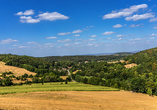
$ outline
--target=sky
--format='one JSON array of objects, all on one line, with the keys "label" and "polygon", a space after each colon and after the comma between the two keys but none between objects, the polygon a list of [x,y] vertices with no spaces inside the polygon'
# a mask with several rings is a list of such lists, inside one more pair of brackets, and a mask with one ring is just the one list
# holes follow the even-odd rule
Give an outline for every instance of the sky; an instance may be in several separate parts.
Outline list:
[{"label": "sky", "polygon": [[52,56],[77,55],[95,54],[102,53],[130,52],[135,51],[139,51],[151,48],[157,47],[157,0],[0,0],[0,54],[7,54],[9,53],[19,55],[25,55],[37,57]]}]

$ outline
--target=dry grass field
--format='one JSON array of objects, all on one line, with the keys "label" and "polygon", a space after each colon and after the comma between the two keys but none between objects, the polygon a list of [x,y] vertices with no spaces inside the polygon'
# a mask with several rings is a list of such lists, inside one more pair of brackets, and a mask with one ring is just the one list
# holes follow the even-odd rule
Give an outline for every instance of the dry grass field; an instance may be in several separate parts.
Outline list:
[{"label": "dry grass field", "polygon": [[65,79],[69,76],[60,76],[60,78],[62,78],[63,80],[67,80]]},{"label": "dry grass field", "polygon": [[5,63],[0,61],[0,73],[6,72],[10,72],[9,71],[13,73],[14,73],[15,76],[20,76],[25,74],[26,72],[28,75],[32,75],[30,74],[34,75],[37,73],[31,72],[25,69],[12,66],[5,65]]},{"label": "dry grass field", "polygon": [[157,110],[157,97],[151,97],[145,94],[120,91],[113,91],[115,92],[107,91],[80,91],[55,91],[51,92],[40,92],[22,93],[12,94],[0,95],[0,109],[9,110]]},{"label": "dry grass field", "polygon": [[133,63],[131,64],[123,65],[127,68],[131,68],[135,66],[137,66],[137,64]]}]

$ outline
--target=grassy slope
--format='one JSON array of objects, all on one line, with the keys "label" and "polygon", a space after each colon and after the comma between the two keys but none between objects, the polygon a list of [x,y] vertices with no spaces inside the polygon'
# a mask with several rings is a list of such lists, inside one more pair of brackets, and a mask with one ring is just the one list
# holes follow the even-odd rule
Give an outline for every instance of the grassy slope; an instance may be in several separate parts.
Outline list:
[{"label": "grassy slope", "polygon": [[11,66],[5,65],[5,63],[1,61],[0,62],[0,73],[6,72],[10,72],[14,73],[15,76],[21,76],[25,74],[26,72],[28,75],[33,74],[31,75],[36,75],[36,73],[28,71],[28,70],[22,68]]},{"label": "grassy slope", "polygon": [[118,91],[118,89],[108,87],[98,86],[91,85],[85,84],[74,82],[70,82],[67,84],[62,84],[59,82],[55,83],[44,83],[44,85],[40,84],[42,83],[38,84],[26,85],[18,86],[2,87],[0,87],[0,94],[8,94],[15,93],[30,92],[45,91]]}]

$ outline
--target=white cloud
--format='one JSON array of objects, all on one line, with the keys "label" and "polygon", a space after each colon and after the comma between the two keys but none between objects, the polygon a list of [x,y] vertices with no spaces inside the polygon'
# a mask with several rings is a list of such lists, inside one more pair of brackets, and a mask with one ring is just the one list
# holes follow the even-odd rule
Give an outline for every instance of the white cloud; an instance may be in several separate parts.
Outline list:
[{"label": "white cloud", "polygon": [[116,32],[111,31],[107,31],[104,33],[101,34],[104,35],[110,35]]},{"label": "white cloud", "polygon": [[118,18],[123,16],[124,17],[132,15],[133,13],[138,11],[139,9],[143,9],[148,7],[148,5],[146,4],[141,4],[139,5],[135,5],[128,7],[130,8],[121,9],[123,10],[116,12],[118,11],[112,11],[112,13],[104,15],[103,18],[104,19]]},{"label": "white cloud", "polygon": [[133,39],[128,40],[130,41],[139,41],[144,39],[141,38],[137,38]]},{"label": "white cloud", "polygon": [[110,39],[112,38],[108,38],[106,39]]},{"label": "white cloud", "polygon": [[138,27],[142,25],[144,24],[136,24],[138,25],[133,24],[129,26],[132,27]]},{"label": "white cloud", "polygon": [[63,43],[66,42],[70,42],[72,40],[68,39],[64,39],[66,40],[58,40],[57,42]]},{"label": "white cloud", "polygon": [[32,41],[34,42],[28,42],[28,44],[34,44],[35,45],[39,43]]},{"label": "white cloud", "polygon": [[122,40],[122,38],[117,39],[120,40]]},{"label": "white cloud", "polygon": [[51,37],[46,37],[46,39],[57,39],[57,37],[53,37],[55,36]]},{"label": "white cloud", "polygon": [[148,36],[157,36],[157,34],[152,33],[154,34],[150,35]]},{"label": "white cloud", "polygon": [[112,27],[114,28],[119,28],[123,26],[121,24],[117,24]]},{"label": "white cloud", "polygon": [[17,42],[18,40],[6,39],[7,40],[2,40],[1,39],[0,44],[9,44],[13,42]]},{"label": "white cloud", "polygon": [[83,31],[81,30],[76,30],[71,33],[81,33]]},{"label": "white cloud", "polygon": [[87,41],[95,41],[95,39],[90,39]]},{"label": "white cloud", "polygon": [[76,44],[76,45],[81,43],[78,42],[73,43]]},{"label": "white cloud", "polygon": [[18,12],[17,14],[14,15],[33,15],[34,14],[34,10],[30,9],[31,10],[27,10],[24,12],[20,11],[22,12]]},{"label": "white cloud", "polygon": [[98,35],[93,35],[90,37],[96,37]]},{"label": "white cloud", "polygon": [[155,29],[157,29],[157,27],[152,27]]},{"label": "white cloud", "polygon": [[156,16],[151,13],[144,13],[146,14],[138,15],[137,14],[132,16],[133,17],[126,17],[125,20],[130,21],[135,21],[145,19],[152,18]]},{"label": "white cloud", "polygon": [[157,17],[155,18],[150,19],[150,22],[154,22],[157,21]]},{"label": "white cloud", "polygon": [[66,44],[63,46],[69,46],[71,44]]},{"label": "white cloud", "polygon": [[124,37],[126,35],[120,35],[122,34],[115,36],[117,37]]},{"label": "white cloud", "polygon": [[151,37],[153,38],[149,38],[151,39],[155,39],[155,37]]},{"label": "white cloud", "polygon": [[81,35],[75,35],[75,37],[79,37]]},{"label": "white cloud", "polygon": [[126,24],[123,25],[126,26]]},{"label": "white cloud", "polygon": [[27,48],[27,46],[20,46],[17,48]]},{"label": "white cloud", "polygon": [[45,13],[39,14],[38,16],[40,20],[47,20],[51,21],[60,20],[61,19],[62,20],[69,19],[69,17],[61,14],[57,12],[53,12],[51,13],[47,12]]},{"label": "white cloud", "polygon": [[34,19],[30,16],[26,17],[27,16],[21,16],[20,18],[20,22],[25,23],[37,23],[41,21],[38,19]]},{"label": "white cloud", "polygon": [[45,44],[45,45],[50,47],[54,47],[55,44],[49,43]]},{"label": "white cloud", "polygon": [[56,35],[67,35],[72,33],[70,32],[66,32],[68,33],[62,32],[64,33],[59,33]]}]

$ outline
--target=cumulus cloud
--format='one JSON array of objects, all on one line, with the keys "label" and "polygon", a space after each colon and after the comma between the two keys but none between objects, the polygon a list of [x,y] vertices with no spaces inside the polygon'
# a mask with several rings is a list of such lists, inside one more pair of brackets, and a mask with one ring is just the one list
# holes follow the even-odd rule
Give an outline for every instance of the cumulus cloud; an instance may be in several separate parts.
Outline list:
[{"label": "cumulus cloud", "polygon": [[129,16],[133,14],[133,13],[138,11],[139,9],[143,9],[148,7],[148,5],[146,4],[141,4],[139,5],[135,5],[131,6],[128,8],[123,9],[117,12],[118,11],[112,11],[112,13],[107,14],[103,16],[103,19],[107,19],[116,18]]},{"label": "cumulus cloud", "polygon": [[133,24],[129,26],[132,27],[138,27],[142,25],[144,24],[136,24],[138,25]]},{"label": "cumulus cloud", "polygon": [[18,46],[18,48],[27,48],[27,46]]},{"label": "cumulus cloud", "polygon": [[20,22],[25,23],[37,23],[41,21],[42,20],[54,21],[57,20],[64,20],[69,19],[69,17],[61,14],[57,12],[55,12],[49,13],[49,12],[38,14],[38,16],[36,16],[36,19],[33,19],[32,16],[27,16],[29,15],[33,15],[34,14],[34,10],[30,9],[31,10],[27,10],[24,12],[19,12],[16,14],[14,15],[20,15],[21,17],[20,18]]},{"label": "cumulus cloud", "polygon": [[120,40],[122,40],[122,38],[117,39]]},{"label": "cumulus cloud", "polygon": [[148,36],[157,36],[157,34],[152,33],[154,34],[150,35]]},{"label": "cumulus cloud", "polygon": [[81,30],[76,30],[71,33],[81,33],[83,31]]},{"label": "cumulus cloud", "polygon": [[46,37],[46,39],[57,39],[57,37],[53,37],[55,36],[51,37]]},{"label": "cumulus cloud", "polygon": [[126,17],[125,20],[130,21],[135,21],[145,19],[152,18],[156,16],[151,13],[144,13],[146,14],[138,15],[137,14],[132,16],[133,17]]},{"label": "cumulus cloud", "polygon": [[114,28],[119,28],[123,26],[121,24],[117,24],[112,27]]},{"label": "cumulus cloud", "polygon": [[60,20],[61,19],[62,20],[69,19],[69,17],[61,14],[57,12],[53,12],[51,13],[47,12],[45,13],[39,14],[38,16],[40,20],[47,20],[51,21]]},{"label": "cumulus cloud", "polygon": [[13,42],[17,42],[19,40],[7,39],[6,40],[2,40],[1,39],[0,44],[9,44]]},{"label": "cumulus cloud", "polygon": [[154,22],[157,21],[157,17],[155,18],[150,19],[150,22]]},{"label": "cumulus cloud", "polygon": [[71,44],[66,44],[63,46],[69,46]]},{"label": "cumulus cloud", "polygon": [[104,35],[110,35],[116,32],[111,31],[107,31],[104,33],[101,34]]},{"label": "cumulus cloud", "polygon": [[32,42],[28,42],[28,44],[34,44],[35,45],[39,43],[33,41]]},{"label": "cumulus cloud", "polygon": [[98,35],[93,35],[90,37],[96,37]]},{"label": "cumulus cloud", "polygon": [[122,34],[115,36],[117,37],[124,37],[126,35],[120,35]]},{"label": "cumulus cloud", "polygon": [[15,14],[16,15],[33,15],[34,14],[34,10],[30,9],[31,10],[25,10],[27,11],[23,12],[22,11]]},{"label": "cumulus cloud", "polygon": [[62,43],[66,42],[70,42],[72,40],[68,39],[63,39],[65,40],[59,40],[56,42]]},{"label": "cumulus cloud", "polygon": [[26,17],[27,16],[21,16],[20,18],[20,22],[25,23],[37,23],[41,21],[38,19],[34,19],[30,16]]},{"label": "cumulus cloud", "polygon": [[87,41],[95,41],[95,39],[90,39]]},{"label": "cumulus cloud", "polygon": [[128,40],[130,41],[139,41],[144,39],[141,38],[137,38],[133,39]]},{"label": "cumulus cloud", "polygon": [[75,35],[75,37],[79,37],[81,35]]},{"label": "cumulus cloud", "polygon": [[67,35],[72,33],[70,32],[66,32],[68,33],[62,32],[64,33],[59,33],[56,35]]}]

